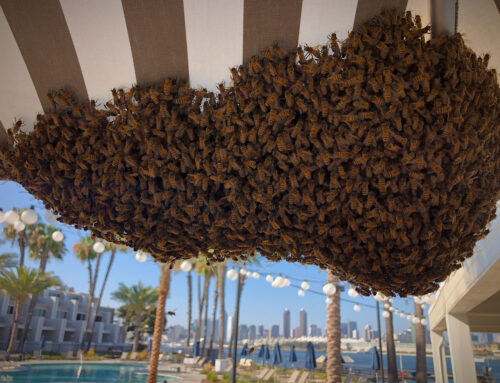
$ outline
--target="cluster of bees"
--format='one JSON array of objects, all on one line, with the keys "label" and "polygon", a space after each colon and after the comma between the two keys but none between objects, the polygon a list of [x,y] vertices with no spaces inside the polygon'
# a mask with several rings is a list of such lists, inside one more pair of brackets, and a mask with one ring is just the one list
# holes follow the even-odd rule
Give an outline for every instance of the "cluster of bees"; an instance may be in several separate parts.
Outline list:
[{"label": "cluster of bees", "polygon": [[1,178],[17,181],[59,215],[61,221],[90,231],[96,236],[150,252],[157,259],[166,262],[206,254],[212,263],[257,252],[273,261],[284,260],[328,268],[366,295],[378,291],[388,295],[422,295],[434,289],[473,252],[476,241],[487,233],[487,224],[495,217],[495,206],[500,190],[500,168],[499,89],[495,71],[487,69],[488,57],[477,57],[458,35],[425,41],[430,27],[422,27],[419,16],[386,12],[351,33],[341,44],[333,34],[325,46],[300,48],[288,53],[276,45],[232,71],[232,86],[220,85],[217,94],[190,88],[187,84],[170,78],[160,84],[111,91],[114,98],[101,107],[92,102],[79,106],[65,90],[49,95],[53,110],[38,116],[33,133],[22,133],[19,121],[9,132],[10,147],[1,150]]}]

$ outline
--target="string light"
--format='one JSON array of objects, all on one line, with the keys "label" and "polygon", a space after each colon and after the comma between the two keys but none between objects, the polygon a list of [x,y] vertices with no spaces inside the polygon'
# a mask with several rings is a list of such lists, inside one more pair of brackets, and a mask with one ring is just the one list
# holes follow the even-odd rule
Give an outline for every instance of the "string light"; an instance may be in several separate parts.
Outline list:
[{"label": "string light", "polygon": [[302,296],[306,295],[305,294],[304,290],[300,289],[299,291],[298,289],[298,295],[302,297]]},{"label": "string light", "polygon": [[191,262],[185,260],[181,263],[180,268],[183,272],[188,272],[192,270],[192,266]]},{"label": "string light", "polygon": [[233,268],[231,269],[227,272],[227,275],[228,279],[233,280],[235,280],[238,276],[238,275],[237,271]]},{"label": "string light", "polygon": [[140,251],[136,253],[136,260],[141,263],[144,263],[147,259],[147,254],[142,251]]},{"label": "string light", "polygon": [[361,309],[359,305],[357,304],[355,304],[353,308],[354,311],[356,312],[360,312]]},{"label": "string light", "polygon": [[310,287],[309,283],[307,281],[303,281],[301,284],[301,289],[304,290],[308,290]]},{"label": "string light", "polygon": [[382,314],[382,315],[384,318],[388,318],[390,315],[390,313],[388,311],[384,310]]},{"label": "string light", "polygon": [[52,239],[56,242],[61,242],[64,238],[64,236],[62,232],[58,230],[52,233]]},{"label": "string light", "polygon": [[273,276],[269,274],[266,276],[266,281],[271,283],[272,281],[273,283]]},{"label": "string light", "polygon": [[358,296],[358,292],[353,288],[351,287],[348,291],[348,295],[353,298],[354,298]]},{"label": "string light", "polygon": [[322,288],[323,292],[327,295],[331,295],[335,294],[336,290],[336,286],[335,285],[331,283],[326,283]]},{"label": "string light", "polygon": [[333,303],[333,302],[332,298],[328,297],[325,299],[325,301],[328,305]]}]

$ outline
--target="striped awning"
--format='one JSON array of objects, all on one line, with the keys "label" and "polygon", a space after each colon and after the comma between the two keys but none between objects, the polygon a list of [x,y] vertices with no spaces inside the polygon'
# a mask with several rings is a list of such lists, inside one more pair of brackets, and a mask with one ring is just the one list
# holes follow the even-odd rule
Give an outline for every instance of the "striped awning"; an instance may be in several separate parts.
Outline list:
[{"label": "striped awning", "polygon": [[[50,91],[61,88],[71,90],[80,101],[95,99],[99,101],[110,99],[110,89],[159,81],[166,77],[177,77],[189,80],[192,87],[205,87],[213,91],[220,81],[229,82],[229,68],[242,63],[265,48],[276,42],[289,50],[300,44],[316,45],[325,42],[328,34],[335,32],[342,40],[353,27],[387,8],[408,9],[421,15],[424,23],[429,23],[429,1],[422,0],[161,0],[0,0],[0,142],[6,139],[4,127],[10,127],[15,120],[21,118],[25,123],[25,130],[31,130],[36,114],[48,109],[46,94]],[[500,0],[463,1],[459,5],[458,29],[465,34],[466,43],[479,53],[491,53],[490,65],[500,69]]]}]

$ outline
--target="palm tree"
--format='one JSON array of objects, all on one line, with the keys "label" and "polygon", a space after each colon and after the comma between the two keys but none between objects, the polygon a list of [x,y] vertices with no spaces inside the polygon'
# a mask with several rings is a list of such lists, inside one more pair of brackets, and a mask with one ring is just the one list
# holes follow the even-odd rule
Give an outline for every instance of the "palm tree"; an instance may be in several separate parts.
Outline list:
[{"label": "palm tree", "polygon": [[40,294],[46,289],[60,284],[60,280],[49,273],[40,272],[34,269],[30,269],[23,266],[19,266],[12,270],[0,270],[0,289],[5,290],[8,295],[12,297],[15,301],[10,337],[7,349],[8,355],[14,351],[19,323],[21,308],[22,306],[30,296],[34,297]]},{"label": "palm tree", "polygon": [[188,322],[187,327],[186,348],[186,353],[188,349],[189,351],[190,344],[191,332],[192,310],[192,278],[191,271],[189,271],[187,276],[188,292],[188,319],[187,317]]},{"label": "palm tree", "polygon": [[327,279],[328,283],[334,284],[337,288],[335,293],[329,296],[333,302],[327,305],[327,363],[326,369],[327,371],[327,383],[340,383],[342,372],[341,357],[340,353],[341,349],[341,333],[340,300],[340,290],[338,286],[338,279],[329,269],[327,272]]},{"label": "palm tree", "polygon": [[204,280],[204,288],[203,295],[204,307],[204,311],[203,330],[204,330],[202,347],[201,350],[201,354],[204,355],[206,350],[206,344],[208,333],[208,309],[209,303],[208,305],[210,283],[213,274],[210,268],[205,275]]},{"label": "palm tree", "polygon": [[155,321],[153,339],[151,350],[149,371],[147,383],[156,383],[161,342],[165,321],[165,313],[166,301],[170,288],[171,275],[172,265],[166,264],[161,264],[161,274],[158,289],[158,302]]},{"label": "palm tree", "polygon": [[[415,325],[416,353],[416,383],[427,383],[426,362],[426,349],[425,328],[420,322]],[[415,300],[414,305],[414,314],[416,318],[421,319],[423,315],[421,304]]]},{"label": "palm tree", "polygon": [[[73,245],[73,252],[80,261],[87,264],[89,284],[89,293],[87,310],[84,322],[83,333],[79,347],[80,349],[84,348],[86,337],[88,337],[88,330],[92,308],[94,301],[94,295],[102,253],[98,253],[93,250],[94,241],[90,236],[83,238],[78,242]],[[95,261],[94,270],[92,268],[92,261]]]},{"label": "palm tree", "polygon": [[[133,347],[132,348],[132,352],[136,352],[138,347],[139,335],[143,315],[149,306],[154,305],[158,298],[158,291],[150,286],[144,286],[140,281],[138,284],[128,287],[122,283],[120,283],[118,290],[112,293],[112,297],[123,304],[128,309],[135,313],[135,327]],[[157,309],[157,313],[161,310]]]},{"label": "palm tree", "polygon": [[218,272],[219,294],[220,305],[219,318],[219,339],[218,358],[221,359],[223,358],[223,351],[225,336],[225,291],[225,285],[226,271],[227,267],[225,262],[218,265]]},{"label": "palm tree", "polygon": [[243,288],[245,279],[245,274],[242,274],[238,273],[238,278],[237,289],[239,286],[239,294],[236,294],[236,300],[237,304],[235,304],[235,310],[233,316],[232,330],[231,332],[229,341],[228,346],[228,352],[227,357],[231,357],[232,349],[235,337],[238,329],[237,328],[237,321],[236,321],[239,311],[239,304],[238,304],[240,301]]},{"label": "palm tree", "polygon": [[[199,341],[201,337],[202,322],[204,306],[207,300],[208,288],[209,278],[206,277],[209,272],[209,268],[206,263],[206,259],[201,255],[197,260],[194,266],[197,276],[198,303],[198,316],[196,325],[195,336],[195,341]],[[204,280],[203,295],[201,293],[201,278],[202,274],[204,276]]]},{"label": "palm tree", "polygon": [[388,379],[388,383],[399,383],[398,375],[396,359],[396,354],[394,340],[393,322],[393,318],[392,311],[388,310],[386,311],[390,314],[385,318],[386,336],[387,359]]},{"label": "palm tree", "polygon": [[[50,258],[58,259],[58,260],[62,259],[63,255],[66,251],[64,241],[56,241],[52,238],[52,234],[59,229],[47,224],[39,223],[35,225],[32,225],[28,242],[30,259],[32,258],[40,261],[39,268],[39,272],[44,273],[48,262]],[[18,346],[18,351],[22,352],[28,335],[33,314],[34,309],[36,305],[37,297],[34,295],[31,300],[29,305],[24,327],[22,333],[21,339]]]},{"label": "palm tree", "polygon": [[[28,242],[33,225],[26,225],[25,229],[20,231],[15,230],[14,225],[5,225],[2,230],[5,238],[10,241],[12,246],[17,241],[19,248],[19,255],[20,253],[19,262],[19,266],[24,266],[25,255],[26,247],[28,246]],[[22,212],[27,209],[22,209],[18,211],[19,216],[21,216]]]},{"label": "palm tree", "polygon": [[0,254],[0,269],[15,267],[17,263],[17,257],[15,254],[9,253],[2,253],[4,254]]},{"label": "palm tree", "polygon": [[[127,247],[123,245],[119,245],[109,242],[105,242],[105,252],[111,252],[110,257],[104,278],[101,287],[100,291],[92,317],[91,322],[90,334],[88,338],[87,350],[90,349],[91,344],[95,328],[97,313],[100,307],[107,282],[110,272],[112,266],[115,258],[116,252],[127,252]],[[94,281],[97,281],[97,276],[96,276]],[[95,274],[97,275],[97,270]]]},{"label": "palm tree", "polygon": [[[213,306],[212,325],[210,337],[209,346],[205,356],[210,358],[212,354],[214,338],[215,329],[216,315],[218,298],[219,290],[219,274],[217,268],[217,266],[213,266],[214,272],[216,276],[216,280],[213,299]],[[218,343],[221,343],[220,339]]]}]

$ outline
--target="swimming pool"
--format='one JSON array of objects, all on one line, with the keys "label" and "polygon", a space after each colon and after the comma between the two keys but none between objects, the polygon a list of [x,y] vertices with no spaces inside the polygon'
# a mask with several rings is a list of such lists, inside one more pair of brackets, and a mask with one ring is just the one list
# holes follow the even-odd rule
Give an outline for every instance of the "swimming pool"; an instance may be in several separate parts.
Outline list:
[{"label": "swimming pool", "polygon": [[[67,364],[59,363],[57,364],[29,364],[23,365],[23,370],[15,372],[4,372],[0,373],[0,382],[19,383],[74,383],[72,382],[85,383],[97,382],[104,383],[145,383],[147,376],[146,372],[147,366],[143,365],[119,364],[99,364],[95,363],[83,364],[69,363]],[[179,380],[175,377],[163,376],[158,376],[158,383],[163,382],[166,380],[170,381]]]}]

